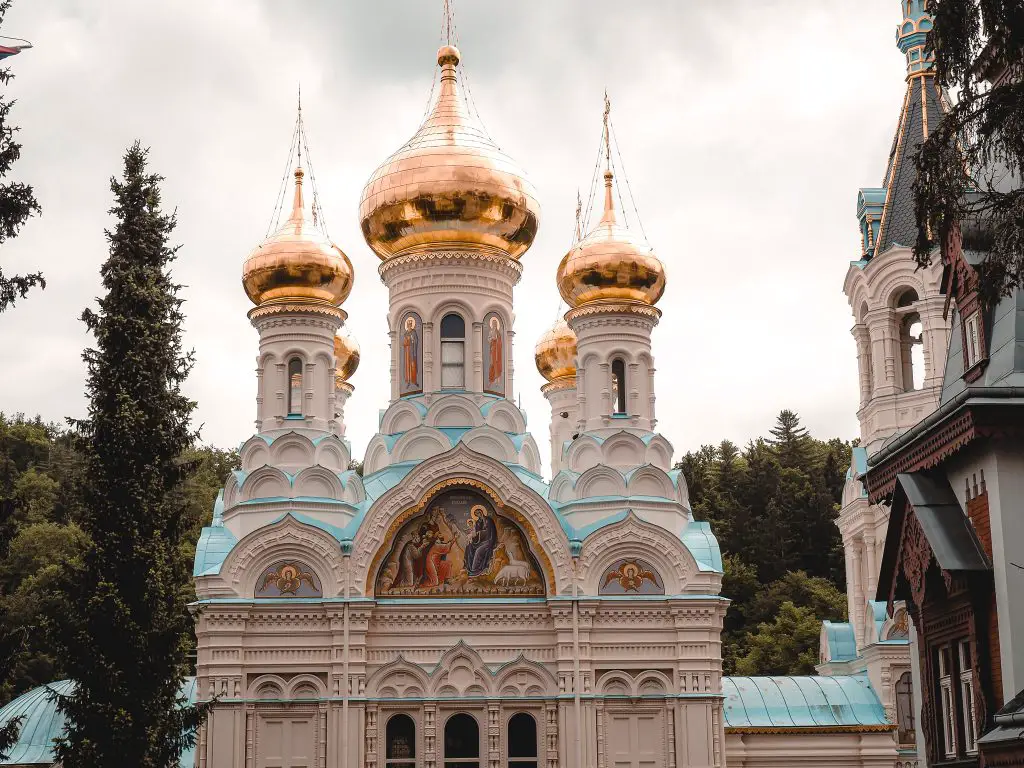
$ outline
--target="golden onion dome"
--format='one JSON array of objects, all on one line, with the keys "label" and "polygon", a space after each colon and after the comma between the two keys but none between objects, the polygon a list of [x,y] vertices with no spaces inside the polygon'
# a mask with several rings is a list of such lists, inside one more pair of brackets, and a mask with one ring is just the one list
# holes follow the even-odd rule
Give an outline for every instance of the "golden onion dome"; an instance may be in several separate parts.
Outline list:
[{"label": "golden onion dome", "polygon": [[665,269],[648,243],[617,222],[612,195],[612,173],[606,170],[604,213],[599,223],[567,253],[559,265],[556,278],[559,292],[571,308],[593,302],[618,302],[654,305],[662,296],[666,283]]},{"label": "golden onion dome", "polygon": [[382,260],[430,246],[443,246],[455,249],[495,250],[516,259],[530,247],[537,232],[540,209],[535,189],[518,165],[495,144],[481,124],[471,114],[456,73],[461,54],[454,46],[443,46],[437,54],[441,70],[440,91],[432,110],[415,135],[372,174],[363,191],[360,204],[360,222],[366,242]]},{"label": "golden onion dome", "polygon": [[576,335],[564,319],[560,319],[541,336],[535,347],[535,363],[540,374],[549,382],[574,377],[576,373],[577,341]]},{"label": "golden onion dome", "polygon": [[294,172],[295,186],[292,212],[284,224],[250,254],[243,267],[243,287],[255,305],[277,301],[322,301],[336,306],[341,304],[350,294],[354,279],[354,272],[350,261],[337,245],[333,244],[315,221],[306,217],[302,191],[304,171],[300,167]]},{"label": "golden onion dome", "polygon": [[336,360],[335,373],[336,381],[347,382],[356,371],[360,361],[360,348],[356,339],[350,334],[337,334],[334,338],[334,352]]}]

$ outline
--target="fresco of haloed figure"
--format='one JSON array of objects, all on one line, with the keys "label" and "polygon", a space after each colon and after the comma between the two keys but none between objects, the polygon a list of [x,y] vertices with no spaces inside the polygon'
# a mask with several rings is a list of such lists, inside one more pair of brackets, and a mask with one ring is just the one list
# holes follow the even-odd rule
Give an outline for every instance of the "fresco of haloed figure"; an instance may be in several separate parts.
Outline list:
[{"label": "fresco of haloed figure", "polygon": [[455,490],[439,495],[420,513],[405,523],[396,534],[380,567],[375,591],[378,596],[435,596],[439,595],[528,596],[545,594],[544,581],[539,567],[520,528],[510,519],[497,511],[492,503],[482,495],[468,490]]}]

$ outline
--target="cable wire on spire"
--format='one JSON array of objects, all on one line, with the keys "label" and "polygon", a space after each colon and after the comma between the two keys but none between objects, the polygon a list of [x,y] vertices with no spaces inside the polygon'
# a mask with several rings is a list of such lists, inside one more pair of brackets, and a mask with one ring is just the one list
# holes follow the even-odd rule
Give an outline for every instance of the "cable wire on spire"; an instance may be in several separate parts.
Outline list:
[{"label": "cable wire on spire", "polygon": [[[614,132],[614,125],[610,122],[609,124],[611,135],[614,141],[623,179],[635,213],[637,222],[644,240],[647,240],[647,236],[643,226],[636,201],[630,185],[628,177],[621,154],[621,147]],[[620,200],[621,198],[621,189],[620,191]]]}]

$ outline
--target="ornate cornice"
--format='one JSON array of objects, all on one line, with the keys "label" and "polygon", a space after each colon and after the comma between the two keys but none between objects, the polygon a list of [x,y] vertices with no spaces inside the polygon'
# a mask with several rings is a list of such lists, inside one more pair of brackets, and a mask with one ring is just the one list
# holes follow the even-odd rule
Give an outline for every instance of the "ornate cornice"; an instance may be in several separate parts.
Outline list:
[{"label": "ornate cornice", "polygon": [[610,302],[594,301],[569,310],[565,315],[566,321],[570,323],[574,320],[589,317],[613,315],[633,315],[646,319],[652,326],[657,324],[663,313],[656,307],[636,302]]},{"label": "ornate cornice", "polygon": [[267,318],[280,317],[286,317],[290,315],[310,315],[330,318],[340,324],[347,320],[347,314],[342,308],[327,303],[309,302],[268,302],[254,308],[249,311],[247,315],[254,326],[259,322]]},{"label": "ornate cornice", "polygon": [[542,394],[546,395],[550,393],[569,390],[576,390],[577,385],[576,375],[557,378],[542,386],[541,389]]},{"label": "ornate cornice", "polygon": [[378,271],[382,281],[386,283],[390,274],[403,272],[434,264],[448,266],[484,266],[502,271],[516,284],[521,277],[523,268],[520,262],[497,250],[443,250],[426,249],[403,253],[388,259],[380,264]]}]

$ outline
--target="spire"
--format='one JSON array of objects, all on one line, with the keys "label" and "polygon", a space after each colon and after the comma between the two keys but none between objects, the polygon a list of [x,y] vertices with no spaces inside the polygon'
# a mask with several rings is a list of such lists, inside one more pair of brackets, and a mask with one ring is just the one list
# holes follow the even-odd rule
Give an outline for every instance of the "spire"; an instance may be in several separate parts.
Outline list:
[{"label": "spire", "polygon": [[897,31],[897,46],[906,57],[907,63],[907,78],[932,72],[934,61],[932,56],[926,56],[925,47],[927,33],[932,27],[932,18],[925,8],[925,0],[900,0],[903,19]]},{"label": "spire", "polygon": [[924,0],[900,0],[903,19],[897,31],[897,45],[907,59],[907,87],[882,186],[877,188],[862,188],[858,197],[858,209],[863,247],[863,260],[869,260],[896,245],[911,247],[917,239],[917,226],[914,208],[913,184],[916,178],[915,156],[919,148],[948,110],[947,100],[935,80],[932,58],[924,56],[927,32],[932,28],[932,18],[924,8]]},{"label": "spire", "polygon": [[603,138],[605,153],[606,168],[604,173],[605,191],[605,197],[603,214],[600,224],[615,224],[616,220],[612,191],[613,175],[611,168],[609,119],[610,115],[610,100],[606,90],[604,96],[603,131]]}]

